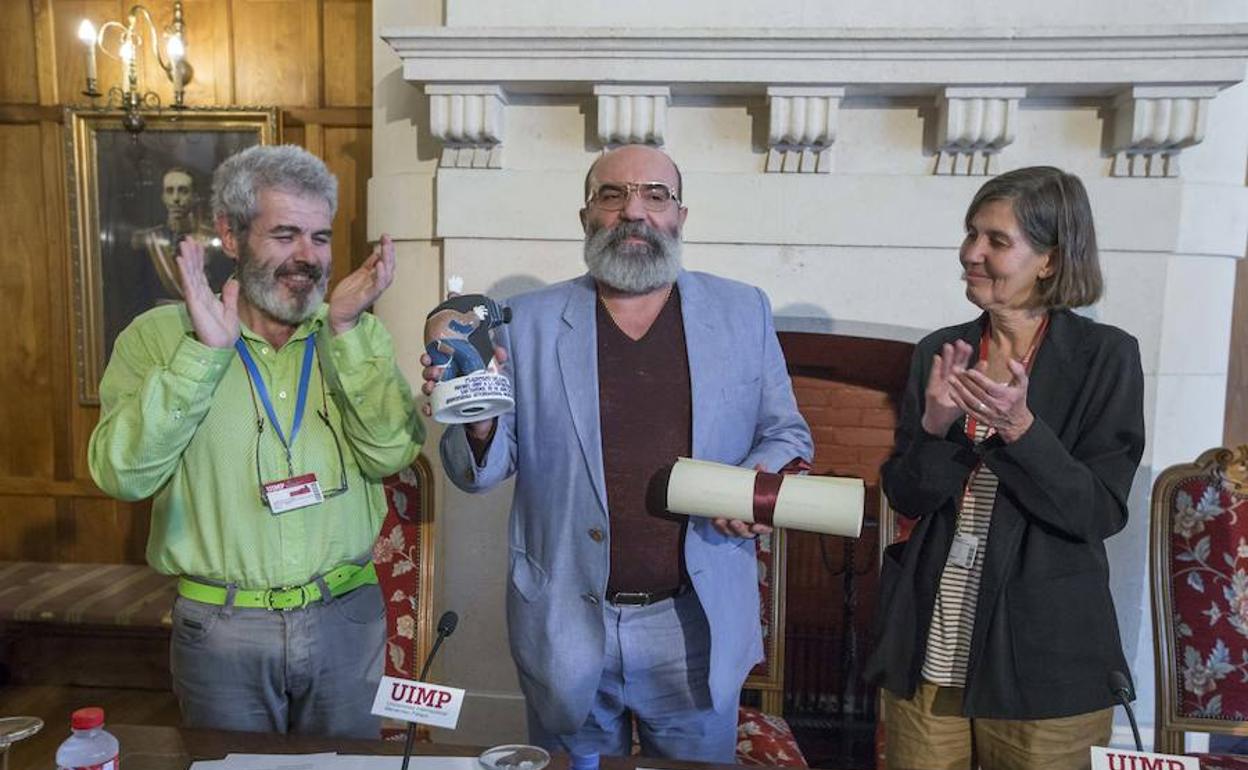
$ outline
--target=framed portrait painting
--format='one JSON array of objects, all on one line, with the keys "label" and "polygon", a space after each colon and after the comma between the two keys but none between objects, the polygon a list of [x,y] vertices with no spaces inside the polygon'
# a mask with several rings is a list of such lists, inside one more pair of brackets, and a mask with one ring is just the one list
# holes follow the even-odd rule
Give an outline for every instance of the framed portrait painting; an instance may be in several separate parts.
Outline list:
[{"label": "framed portrait painting", "polygon": [[139,314],[158,305],[182,300],[176,261],[177,242],[187,236],[205,245],[207,278],[216,291],[233,272],[233,262],[222,252],[213,225],[210,203],[212,172],[223,159],[246,147],[280,141],[280,118],[276,108],[233,109],[196,108],[145,115],[145,129],[135,134],[122,127],[123,112],[66,108],[68,189],[75,286],[75,317],[79,398],[84,403],[98,403],[98,385],[117,335]]}]

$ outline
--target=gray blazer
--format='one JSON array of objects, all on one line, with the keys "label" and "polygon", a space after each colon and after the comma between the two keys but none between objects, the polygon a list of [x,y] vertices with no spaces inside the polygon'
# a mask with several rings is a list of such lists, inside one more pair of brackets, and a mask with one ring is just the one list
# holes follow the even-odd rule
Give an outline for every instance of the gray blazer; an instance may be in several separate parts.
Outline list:
[{"label": "gray blazer", "polygon": [[[592,278],[585,276],[511,299],[513,318],[505,336],[509,357],[505,370],[513,382],[517,409],[501,419],[482,465],[475,464],[463,429],[447,429],[440,444],[443,462],[453,484],[468,492],[483,491],[516,474],[516,483],[510,519],[507,607],[511,649],[527,700],[549,732],[566,733],[579,728],[589,711],[603,668],[603,600],[609,572],[609,541],[595,542],[589,531],[609,532],[598,401],[595,287]],[[691,378],[694,457],[728,464],[777,470],[795,458],[812,458],[810,430],[797,409],[766,296],[757,288],[702,273],[682,272],[678,278]],[[706,519],[690,517],[685,544],[686,567],[709,622],[712,637],[709,688],[716,710],[734,708],[748,670],[763,657],[754,541],[720,535]]]}]

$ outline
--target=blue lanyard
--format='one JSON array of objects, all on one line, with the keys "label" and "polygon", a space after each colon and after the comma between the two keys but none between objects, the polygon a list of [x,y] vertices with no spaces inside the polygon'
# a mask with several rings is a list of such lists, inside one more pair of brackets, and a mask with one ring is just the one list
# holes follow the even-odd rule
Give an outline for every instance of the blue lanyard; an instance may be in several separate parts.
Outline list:
[{"label": "blue lanyard", "polygon": [[235,342],[235,346],[245,366],[279,440],[286,452],[288,468],[293,475],[291,450],[300,429],[306,405],[309,382],[315,347],[315,331],[305,339],[305,349],[297,396],[295,412],[292,421],[290,439],[287,441],[260,372],[245,343],[241,337]]}]

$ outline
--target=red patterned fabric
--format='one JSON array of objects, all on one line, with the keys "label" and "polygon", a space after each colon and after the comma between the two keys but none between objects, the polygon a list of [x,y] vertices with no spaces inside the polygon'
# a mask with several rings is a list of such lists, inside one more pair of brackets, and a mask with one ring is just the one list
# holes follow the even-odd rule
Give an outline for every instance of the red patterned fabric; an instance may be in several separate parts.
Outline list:
[{"label": "red patterned fabric", "polygon": [[[408,468],[383,481],[388,505],[388,510],[372,552],[382,594],[386,604],[386,622],[387,636],[384,675],[414,680],[419,674],[420,662],[416,660],[417,646],[421,566],[420,561],[421,548],[424,535],[419,478],[415,470]],[[405,736],[405,724],[386,719],[382,729],[382,738],[389,740],[402,740]],[[430,736],[426,728],[417,727],[418,740],[428,741]]]},{"label": "red patterned fabric", "polygon": [[[758,576],[763,646],[765,652],[771,649],[770,643],[772,631],[771,622],[773,600],[772,575],[774,567],[773,534],[758,536],[755,540],[756,553],[758,564]],[[771,673],[771,659],[763,659],[751,670],[750,676],[768,677]]]},{"label": "red patterned fabric", "polygon": [[1248,511],[1245,501],[1208,476],[1194,476],[1175,485],[1169,507],[1171,559],[1170,576],[1174,613],[1176,669],[1180,672],[1178,713],[1185,717],[1238,721],[1248,720]]},{"label": "red patterned fabric", "polygon": [[807,763],[786,721],[780,717],[769,715],[752,708],[740,707],[738,721],[738,741],[736,753],[737,763],[744,765],[796,767],[808,767]]}]

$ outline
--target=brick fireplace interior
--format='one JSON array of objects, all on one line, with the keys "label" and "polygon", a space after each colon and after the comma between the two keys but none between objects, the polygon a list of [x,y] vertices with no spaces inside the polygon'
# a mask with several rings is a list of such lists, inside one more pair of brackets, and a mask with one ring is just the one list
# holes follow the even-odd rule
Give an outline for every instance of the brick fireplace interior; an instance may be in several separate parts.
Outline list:
[{"label": "brick fireplace interior", "polygon": [[800,409],[810,425],[815,444],[814,474],[859,477],[867,484],[863,533],[858,540],[791,531],[786,535],[785,656],[785,713],[812,767],[873,768],[876,693],[862,683],[860,674],[869,643],[876,601],[880,504],[879,469],[893,447],[893,431],[914,345],[908,342],[827,334],[780,332],[780,337]]}]

